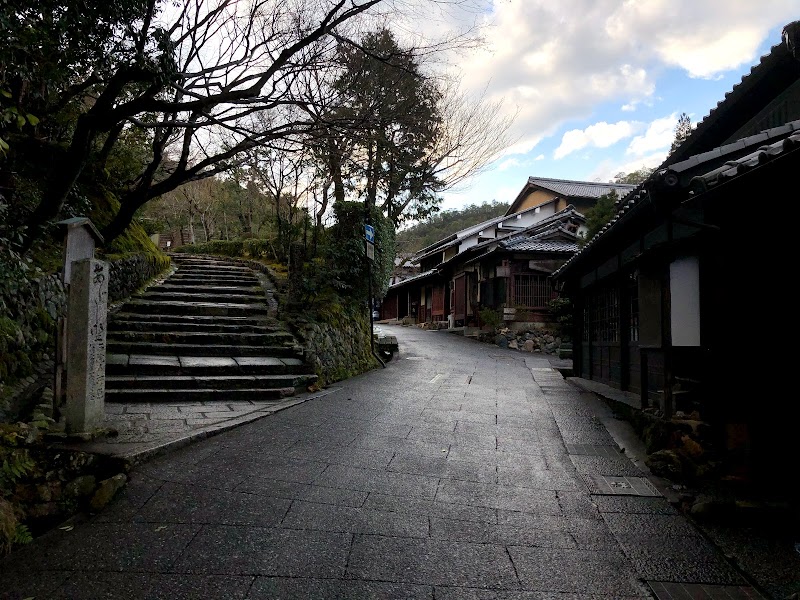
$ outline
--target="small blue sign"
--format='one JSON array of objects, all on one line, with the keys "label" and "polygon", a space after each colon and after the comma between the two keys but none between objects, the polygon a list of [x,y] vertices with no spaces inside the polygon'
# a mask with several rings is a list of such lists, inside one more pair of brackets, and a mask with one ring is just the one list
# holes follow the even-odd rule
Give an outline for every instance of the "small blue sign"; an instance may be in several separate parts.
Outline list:
[{"label": "small blue sign", "polygon": [[375,231],[373,226],[366,224],[365,225],[365,237],[368,242],[373,243],[374,243],[375,237]]}]

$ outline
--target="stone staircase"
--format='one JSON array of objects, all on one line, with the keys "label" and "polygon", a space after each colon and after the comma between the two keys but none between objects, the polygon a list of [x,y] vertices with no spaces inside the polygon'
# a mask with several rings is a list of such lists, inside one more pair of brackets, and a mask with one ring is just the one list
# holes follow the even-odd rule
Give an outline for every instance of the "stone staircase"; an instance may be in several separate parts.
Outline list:
[{"label": "stone staircase", "polygon": [[291,396],[314,381],[317,375],[302,361],[303,353],[291,334],[281,327],[275,316],[276,305],[268,278],[234,262],[217,258],[174,255],[176,272],[162,283],[151,287],[141,296],[131,298],[109,320],[107,337],[106,402],[187,402],[265,400]]}]

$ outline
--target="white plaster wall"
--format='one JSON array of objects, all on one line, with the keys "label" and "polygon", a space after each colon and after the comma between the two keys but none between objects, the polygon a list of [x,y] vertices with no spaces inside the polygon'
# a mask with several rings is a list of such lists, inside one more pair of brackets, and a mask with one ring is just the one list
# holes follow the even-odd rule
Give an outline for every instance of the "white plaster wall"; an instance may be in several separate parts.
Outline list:
[{"label": "white plaster wall", "polygon": [[469,237],[464,239],[460,242],[459,249],[459,253],[469,248],[478,244],[478,234],[476,233]]},{"label": "white plaster wall", "polygon": [[677,259],[670,264],[671,322],[672,346],[700,346],[700,302],[699,279],[699,259],[693,256]]}]

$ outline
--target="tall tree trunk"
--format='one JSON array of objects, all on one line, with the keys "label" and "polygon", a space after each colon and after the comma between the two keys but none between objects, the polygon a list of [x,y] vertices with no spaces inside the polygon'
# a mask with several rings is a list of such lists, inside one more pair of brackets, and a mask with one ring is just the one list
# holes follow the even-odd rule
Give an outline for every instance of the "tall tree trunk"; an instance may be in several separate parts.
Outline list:
[{"label": "tall tree trunk", "polygon": [[[334,184],[334,196],[335,202],[344,202],[345,198],[345,193],[342,170],[342,160],[341,153],[333,138],[329,138],[328,147],[328,153],[330,174]],[[320,223],[321,225],[321,216]]]},{"label": "tall tree trunk", "polygon": [[21,247],[23,253],[27,252],[42,233],[47,223],[57,217],[63,206],[70,191],[76,182],[86,164],[96,132],[91,123],[92,117],[82,114],[78,119],[69,148],[61,160],[56,161],[42,200],[26,222],[26,231]]}]

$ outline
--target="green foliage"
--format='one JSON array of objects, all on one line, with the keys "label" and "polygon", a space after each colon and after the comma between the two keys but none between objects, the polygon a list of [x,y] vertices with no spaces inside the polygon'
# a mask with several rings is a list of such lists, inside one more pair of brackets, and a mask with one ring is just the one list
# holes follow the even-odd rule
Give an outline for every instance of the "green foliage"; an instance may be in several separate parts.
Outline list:
[{"label": "green foliage", "polygon": [[277,256],[273,239],[262,239],[250,238],[234,240],[214,240],[204,243],[184,245],[176,248],[174,252],[192,254],[211,254],[234,257],[240,257],[256,259],[277,260]]},{"label": "green foliage", "polygon": [[35,466],[35,462],[31,459],[26,450],[22,449],[9,450],[4,448],[0,450],[0,457],[3,461],[0,465],[0,490],[9,494],[12,490],[12,486],[20,479],[32,471]]},{"label": "green foliage", "polygon": [[368,265],[371,276],[371,285],[373,296],[381,299],[386,293],[393,268],[395,252],[394,228],[390,220],[383,215],[379,209],[371,207],[369,219],[375,230],[375,260],[369,263],[365,255],[364,232],[365,215],[363,204],[355,202],[339,202],[334,205],[335,224],[330,229],[325,248],[329,268],[336,287],[349,292],[347,296],[366,300],[368,283],[366,275]]},{"label": "green foliage", "polygon": [[564,334],[569,334],[573,321],[573,306],[571,301],[568,297],[560,296],[553,299],[548,303],[549,309]]},{"label": "green foliage", "polygon": [[31,543],[33,541],[33,537],[30,531],[27,526],[18,523],[15,528],[11,543],[15,545],[22,545]]},{"label": "green foliage", "polygon": [[502,215],[508,210],[509,204],[494,201],[478,205],[473,204],[461,209],[444,211],[429,217],[425,220],[412,226],[397,232],[396,237],[396,243],[399,252],[408,253],[414,253],[458,231]]},{"label": "green foliage", "polygon": [[[162,254],[152,241],[139,222],[133,221],[122,234],[110,242],[103,250],[108,254],[119,255],[144,252],[154,254]],[[98,229],[105,227],[113,218],[120,206],[119,202],[113,193],[106,189],[100,188],[96,194],[92,194],[90,203],[91,208],[87,215]]]},{"label": "green foliage", "polygon": [[497,330],[502,326],[503,322],[502,317],[499,311],[491,308],[486,307],[479,310],[479,314],[480,320],[483,325],[488,327],[492,330]]},{"label": "green foliage", "polygon": [[619,197],[613,189],[609,194],[602,195],[594,206],[585,212],[587,232],[584,239],[586,241],[591,240],[616,213],[615,203]]},{"label": "green foliage", "polygon": [[17,482],[34,471],[36,464],[29,454],[27,449],[19,447],[24,440],[24,435],[19,426],[0,424],[0,555],[9,551],[12,545],[28,543],[33,539],[27,527],[20,523],[21,510],[12,503],[10,499],[14,492]]},{"label": "green foliage", "polygon": [[433,82],[423,74],[419,60],[412,50],[401,47],[388,27],[364,34],[359,47],[351,44],[342,44],[339,49],[339,60],[344,70],[333,86],[339,93],[340,103],[334,110],[331,118],[356,123],[359,132],[349,140],[350,157],[339,157],[330,164],[341,170],[343,162],[351,162],[351,173],[339,172],[338,177],[350,177],[352,189],[362,189],[367,204],[381,206],[395,226],[406,220],[427,218],[437,207],[442,184],[437,175],[437,167],[426,162],[427,151],[436,144],[440,131],[441,116],[437,105],[440,94]]},{"label": "green foliage", "polygon": [[643,166],[641,168],[630,173],[624,174],[626,173],[621,172],[614,176],[613,183],[630,184],[637,185],[643,183],[652,173],[654,169]]}]

